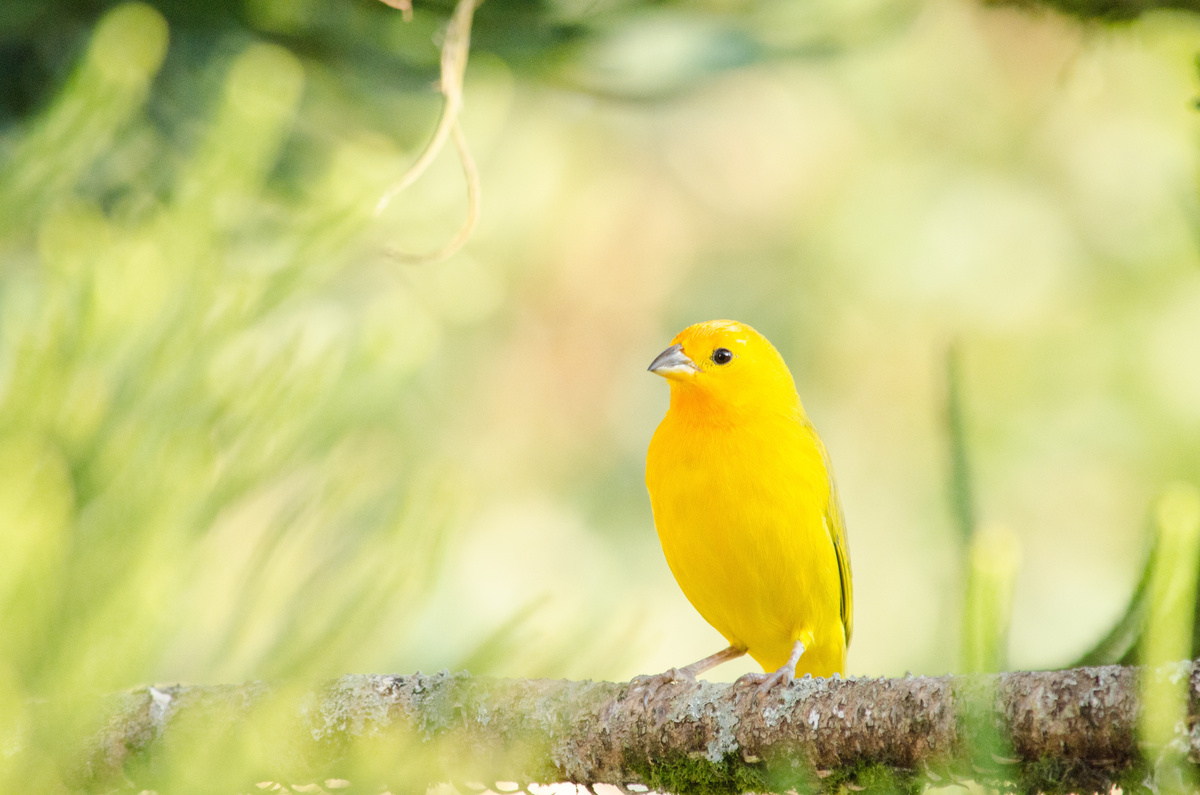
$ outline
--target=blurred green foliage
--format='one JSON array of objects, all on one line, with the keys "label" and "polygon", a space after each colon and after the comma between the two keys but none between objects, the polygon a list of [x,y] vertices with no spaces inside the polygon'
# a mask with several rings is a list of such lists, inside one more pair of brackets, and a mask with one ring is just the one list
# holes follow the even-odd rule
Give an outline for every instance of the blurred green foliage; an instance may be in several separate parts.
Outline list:
[{"label": "blurred green foliage", "polygon": [[[460,501],[452,468],[422,458],[403,394],[439,320],[428,312],[406,312],[417,292],[375,267],[356,267],[354,238],[371,217],[346,197],[360,179],[376,191],[384,184],[335,155],[328,166],[284,186],[267,184],[294,123],[306,76],[296,57],[273,44],[251,44],[223,59],[204,131],[186,153],[175,147],[145,114],[149,90],[167,51],[168,26],[157,10],[138,4],[120,6],[102,18],[69,80],[42,111],[11,135],[0,176],[0,528],[5,552],[0,561],[0,699],[8,744],[28,742],[31,724],[51,738],[62,729],[28,702],[33,695],[86,703],[96,695],[170,675],[203,680],[332,675],[391,651],[430,584]],[[62,767],[31,753],[4,774],[5,787],[46,778]]]},{"label": "blurred green foliage", "polygon": [[[377,0],[123,4],[72,0],[7,0],[0,9],[0,495],[0,747],[33,749],[0,760],[0,785],[61,782],[66,733],[89,729],[91,695],[162,679],[210,682],[443,666],[520,676],[629,676],[700,658],[721,644],[679,594],[657,550],[640,472],[666,393],[642,369],[682,325],[716,316],[757,325],[784,353],[833,457],[847,513],[858,609],[851,673],[942,672],[973,647],[972,668],[1002,665],[1012,565],[978,603],[979,643],[960,637],[966,532],[1000,523],[1021,539],[1009,658],[1017,666],[1057,665],[1095,644],[1136,591],[1121,639],[1096,654],[1132,655],[1151,587],[1138,587],[1143,518],[1164,484],[1200,472],[1200,261],[1196,249],[1194,18],[1160,13],[1114,32],[962,0],[659,3],[489,0],[477,11],[463,122],[484,180],[481,224],[467,250],[432,269],[401,265],[382,253],[440,246],[462,218],[462,176],[447,156],[376,220],[371,209],[434,128],[438,39],[452,4],[418,1],[411,24]],[[950,339],[958,351],[951,383],[962,402],[946,429],[944,353]],[[32,709],[30,699],[52,696],[61,709]]]}]

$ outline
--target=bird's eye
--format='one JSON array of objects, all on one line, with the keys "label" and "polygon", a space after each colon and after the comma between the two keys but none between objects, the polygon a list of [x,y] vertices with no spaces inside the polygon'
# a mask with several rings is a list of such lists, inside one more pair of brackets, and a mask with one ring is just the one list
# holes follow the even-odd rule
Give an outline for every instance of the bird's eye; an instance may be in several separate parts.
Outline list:
[{"label": "bird's eye", "polygon": [[715,349],[711,357],[713,362],[719,365],[723,365],[729,363],[733,358],[732,352],[728,349],[723,347]]}]

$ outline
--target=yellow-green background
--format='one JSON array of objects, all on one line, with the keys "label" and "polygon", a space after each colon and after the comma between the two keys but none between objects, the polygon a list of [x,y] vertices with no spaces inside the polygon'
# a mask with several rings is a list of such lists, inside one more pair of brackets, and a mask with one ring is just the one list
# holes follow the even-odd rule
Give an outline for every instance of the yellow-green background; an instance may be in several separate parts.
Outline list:
[{"label": "yellow-green background", "polygon": [[[1060,666],[1084,653],[1120,615],[1141,569],[1149,505],[1171,480],[1197,481],[1200,434],[1200,216],[1195,179],[1198,24],[1190,15],[1160,13],[1115,26],[963,0],[642,4],[489,0],[479,11],[461,121],[482,175],[481,221],[466,249],[441,264],[404,265],[384,250],[430,251],[452,236],[466,210],[462,174],[449,150],[377,219],[372,207],[416,155],[437,120],[436,43],[448,6],[419,2],[413,23],[377,2],[262,3],[123,5],[103,11],[15,2],[0,14],[10,76],[0,116],[0,701],[10,744],[28,727],[30,696],[116,690],[142,684],[466,668],[481,674],[622,679],[692,661],[724,645],[678,592],[658,548],[642,480],[645,447],[667,404],[667,386],[644,368],[683,325],[723,316],[754,324],[781,349],[834,460],[849,528],[856,610],[850,674],[943,673],[957,666],[963,549],[950,501],[945,352],[957,340],[972,482],[980,524],[1006,526],[1022,540],[1009,658],[1014,667]],[[754,666],[746,661],[712,672],[727,681]]]}]

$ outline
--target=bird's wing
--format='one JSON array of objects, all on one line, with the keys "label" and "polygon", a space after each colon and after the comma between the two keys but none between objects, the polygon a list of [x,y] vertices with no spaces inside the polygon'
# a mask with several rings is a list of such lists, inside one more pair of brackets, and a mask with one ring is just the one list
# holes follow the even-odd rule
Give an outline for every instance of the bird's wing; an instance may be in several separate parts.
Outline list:
[{"label": "bird's wing", "polygon": [[814,429],[813,437],[821,454],[826,471],[830,490],[828,502],[823,518],[833,546],[839,569],[841,600],[841,617],[847,646],[849,646],[853,628],[853,594],[850,562],[844,518],[831,461],[827,451]]}]

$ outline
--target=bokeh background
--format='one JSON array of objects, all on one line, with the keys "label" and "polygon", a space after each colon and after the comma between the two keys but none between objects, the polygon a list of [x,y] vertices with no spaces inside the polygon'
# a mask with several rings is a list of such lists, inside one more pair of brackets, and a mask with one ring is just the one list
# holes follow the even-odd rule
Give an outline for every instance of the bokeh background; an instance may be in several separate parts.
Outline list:
[{"label": "bokeh background", "polygon": [[[10,742],[28,725],[31,695],[105,692],[145,684],[466,668],[478,674],[621,679],[693,661],[724,646],[677,590],[657,544],[642,479],[645,447],[667,404],[667,386],[644,368],[682,326],[713,317],[739,318],[763,331],[781,350],[833,458],[847,518],[857,598],[850,674],[942,673],[958,667],[965,542],[956,515],[947,397],[954,368],[974,516],[981,526],[1004,526],[1021,540],[1009,652],[1012,667],[1063,666],[1087,651],[1121,615],[1142,570],[1152,503],[1170,481],[1195,481],[1200,461],[1200,208],[1197,203],[1196,19],[1162,12],[1116,26],[965,0],[902,0],[633,3],[616,0],[487,1],[477,12],[461,122],[482,175],[482,217],[467,247],[444,262],[412,265],[386,252],[432,250],[453,235],[466,211],[463,176],[451,150],[376,219],[374,203],[424,146],[442,107],[434,82],[449,3],[417,1],[412,21],[375,0],[116,3],[6,0],[0,11],[0,704]],[[754,667],[751,661],[717,668],[711,678],[727,681]]]}]

